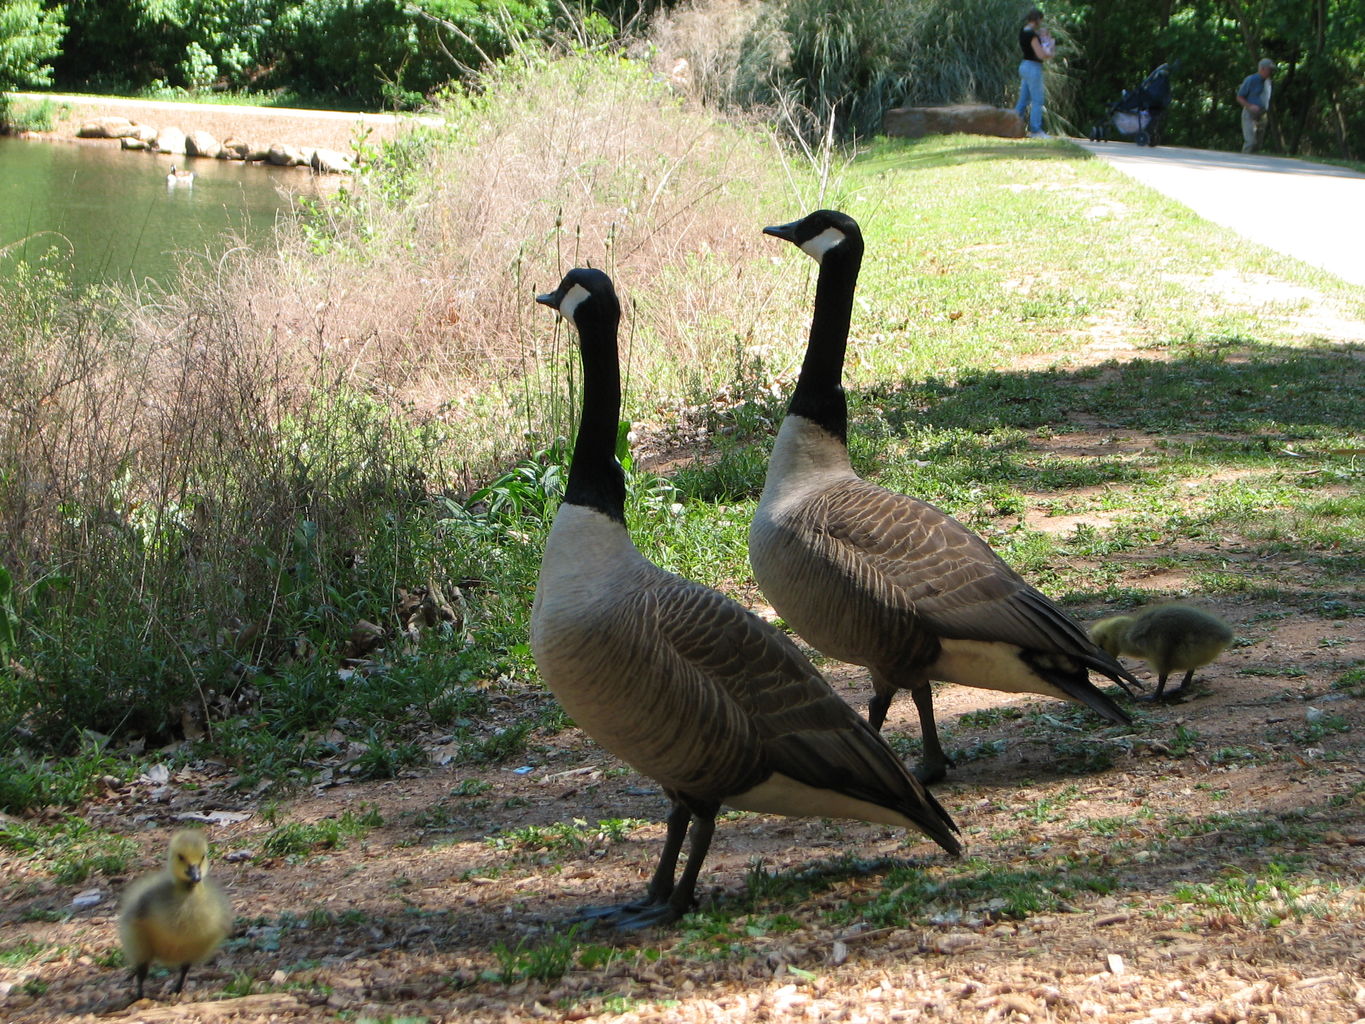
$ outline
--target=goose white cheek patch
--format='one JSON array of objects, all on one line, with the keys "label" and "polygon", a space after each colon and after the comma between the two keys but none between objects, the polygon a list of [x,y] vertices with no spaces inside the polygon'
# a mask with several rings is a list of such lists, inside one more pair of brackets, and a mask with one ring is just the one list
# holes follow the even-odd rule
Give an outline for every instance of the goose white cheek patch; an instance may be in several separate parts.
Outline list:
[{"label": "goose white cheek patch", "polygon": [[563,317],[571,322],[574,322],[574,314],[581,303],[591,296],[588,290],[581,285],[575,284],[568,292],[558,307],[558,310]]},{"label": "goose white cheek patch", "polygon": [[822,261],[823,255],[843,242],[847,236],[835,227],[829,227],[818,235],[802,243],[800,247],[818,262]]}]

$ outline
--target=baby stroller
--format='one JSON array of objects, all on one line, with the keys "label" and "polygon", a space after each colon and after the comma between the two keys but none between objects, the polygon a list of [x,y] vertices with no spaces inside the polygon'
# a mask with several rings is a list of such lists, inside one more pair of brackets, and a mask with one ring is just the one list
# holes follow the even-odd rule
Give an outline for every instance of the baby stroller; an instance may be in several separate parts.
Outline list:
[{"label": "baby stroller", "polygon": [[1107,108],[1105,118],[1092,126],[1089,136],[1091,141],[1107,141],[1111,126],[1121,135],[1132,136],[1137,146],[1154,146],[1158,144],[1161,126],[1165,118],[1170,101],[1171,92],[1169,79],[1170,71],[1168,64],[1163,63],[1152,71],[1134,91],[1124,90],[1119,99]]}]

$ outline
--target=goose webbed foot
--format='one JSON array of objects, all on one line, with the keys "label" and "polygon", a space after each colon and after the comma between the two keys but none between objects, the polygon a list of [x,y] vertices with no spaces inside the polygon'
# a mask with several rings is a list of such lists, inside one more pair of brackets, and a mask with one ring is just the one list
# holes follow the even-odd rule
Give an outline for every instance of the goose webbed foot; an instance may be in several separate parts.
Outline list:
[{"label": "goose webbed foot", "polygon": [[[718,804],[700,804],[696,811],[682,800],[676,800],[667,820],[667,835],[659,863],[643,899],[622,905],[585,908],[573,917],[576,922],[602,922],[621,930],[635,930],[674,923],[695,906],[695,885],[714,830],[714,818]],[[691,828],[691,846],[685,870],[675,885],[674,876],[678,858],[690,824]]]},{"label": "goose webbed foot", "polygon": [[690,907],[680,909],[670,900],[658,900],[647,898],[619,905],[592,907],[583,908],[571,919],[571,923],[604,924],[622,931],[629,931],[670,924],[682,917]]},{"label": "goose webbed foot", "polygon": [[912,773],[921,784],[928,785],[943,781],[946,777],[948,768],[955,768],[956,766],[952,759],[942,755],[937,758],[931,758],[927,756],[912,769]]},{"label": "goose webbed foot", "polygon": [[1169,692],[1165,692],[1167,677],[1164,673],[1160,676],[1154,693],[1147,697],[1137,698],[1154,702],[1163,701],[1174,701],[1187,693],[1195,671],[1191,669],[1184,676],[1179,684]]}]

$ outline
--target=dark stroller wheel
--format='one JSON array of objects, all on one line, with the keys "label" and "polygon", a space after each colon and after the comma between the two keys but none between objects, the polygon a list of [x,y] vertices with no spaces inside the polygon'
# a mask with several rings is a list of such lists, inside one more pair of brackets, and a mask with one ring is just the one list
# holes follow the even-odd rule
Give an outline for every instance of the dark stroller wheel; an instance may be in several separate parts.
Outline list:
[{"label": "dark stroller wheel", "polygon": [[1138,146],[1148,146],[1152,145],[1150,134],[1145,130],[1139,130],[1134,137],[1134,143]]}]

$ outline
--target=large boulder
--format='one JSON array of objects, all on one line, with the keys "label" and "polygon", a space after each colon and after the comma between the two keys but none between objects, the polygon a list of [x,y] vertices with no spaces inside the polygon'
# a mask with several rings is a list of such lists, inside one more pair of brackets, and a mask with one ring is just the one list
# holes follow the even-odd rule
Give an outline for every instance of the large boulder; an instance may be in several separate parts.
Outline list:
[{"label": "large boulder", "polygon": [[93,138],[116,139],[137,135],[137,126],[127,119],[119,117],[102,117],[82,124],[77,133],[79,138]]},{"label": "large boulder", "polygon": [[186,155],[212,158],[217,158],[223,148],[222,143],[207,131],[195,130],[188,134],[186,141]]},{"label": "large boulder", "polygon": [[347,154],[331,149],[320,148],[313,151],[310,166],[317,173],[348,173],[354,170],[352,158]]},{"label": "large boulder", "polygon": [[185,133],[176,127],[168,127],[160,130],[157,134],[154,145],[156,149],[163,153],[183,155],[187,152],[187,139]]},{"label": "large boulder", "polygon": [[883,120],[883,131],[887,136],[914,138],[937,134],[968,134],[1015,138],[1023,137],[1025,133],[1024,123],[1013,110],[984,105],[951,105],[938,107],[912,107],[887,110]]},{"label": "large boulder", "polygon": [[285,143],[276,143],[271,145],[268,151],[267,159],[270,164],[280,166],[296,166],[308,163],[308,156],[301,148]]},{"label": "large boulder", "polygon": [[258,148],[249,143],[235,138],[230,138],[224,141],[222,150],[219,154],[219,159],[246,160],[250,158],[250,154]]}]

